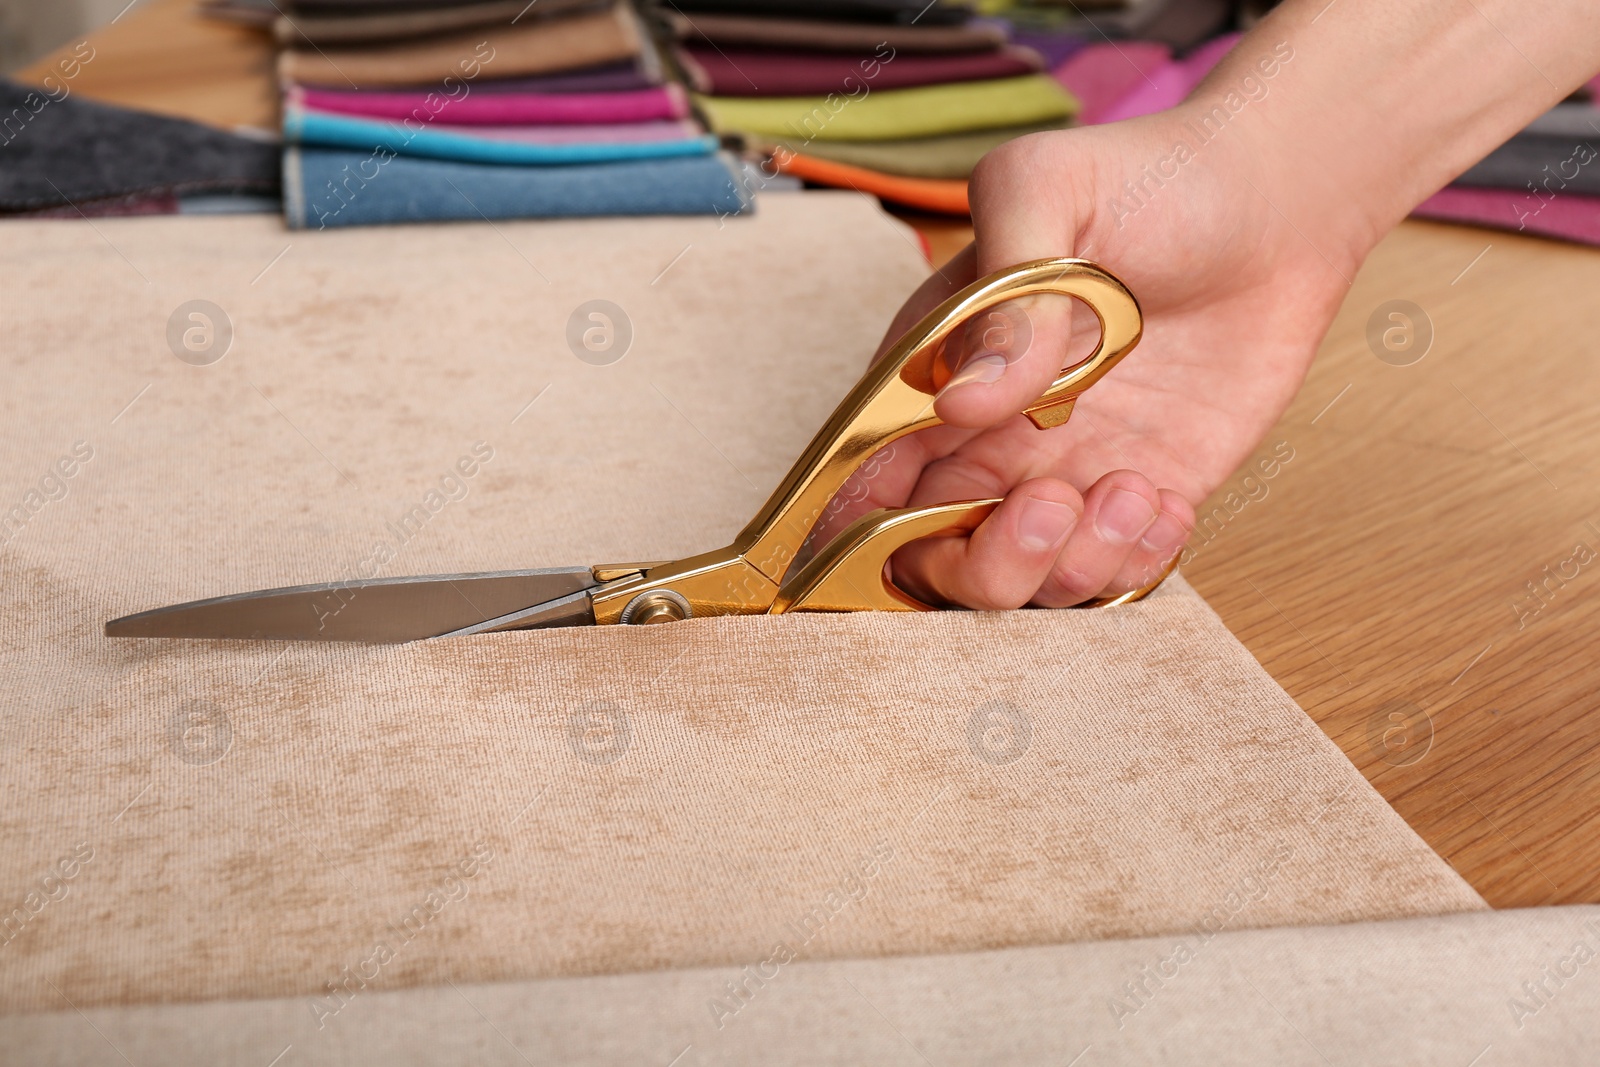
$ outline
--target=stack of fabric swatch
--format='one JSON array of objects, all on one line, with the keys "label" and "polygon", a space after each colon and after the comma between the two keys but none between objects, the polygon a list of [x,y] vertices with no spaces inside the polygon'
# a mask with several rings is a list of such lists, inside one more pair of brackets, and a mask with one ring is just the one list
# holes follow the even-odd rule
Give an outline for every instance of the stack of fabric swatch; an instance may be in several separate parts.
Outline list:
[{"label": "stack of fabric swatch", "polygon": [[1048,72],[1048,59],[1037,49],[1013,43],[1005,23],[977,18],[964,6],[920,0],[673,0],[659,5],[653,13],[701,110],[717,133],[739,137],[764,166],[819,184],[857,189],[911,207],[956,214],[967,212],[966,181],[978,159],[999,143],[1029,132],[1065,127],[1078,109],[1076,100]]},{"label": "stack of fabric swatch", "polygon": [[652,39],[627,0],[296,0],[274,23],[280,44],[279,75],[284,87],[284,207],[291,228],[310,228],[425,220],[640,214],[732,214],[747,209],[751,198],[738,161],[725,153],[693,116],[687,92],[668,77]]},{"label": "stack of fabric swatch", "polygon": [[1600,80],[1599,76],[1571,98],[1552,109],[1423,204],[1414,213],[1421,217],[1464,222],[1600,245],[1600,106]]}]

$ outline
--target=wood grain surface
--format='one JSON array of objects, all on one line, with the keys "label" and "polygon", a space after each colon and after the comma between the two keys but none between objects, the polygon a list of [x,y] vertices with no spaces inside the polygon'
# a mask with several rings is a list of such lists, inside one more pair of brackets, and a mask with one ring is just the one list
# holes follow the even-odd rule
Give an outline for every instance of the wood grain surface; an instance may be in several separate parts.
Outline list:
[{"label": "wood grain surface", "polygon": [[[1261,447],[1274,476],[1236,474],[1205,506],[1187,575],[1251,651],[1422,836],[1496,907],[1600,901],[1600,424],[1600,251],[1462,227],[1410,221],[1391,234],[1362,269],[1299,397]],[[261,33],[196,19],[187,0],[150,0],[91,38],[97,54],[73,85],[84,96],[225,125],[274,126],[277,112],[269,43]],[[941,262],[971,238],[965,224],[907,214]],[[1385,349],[1381,331],[1407,328],[1382,305],[1409,300],[1411,329],[1433,332],[1424,355],[1416,332],[1407,351]],[[35,81],[53,68],[49,57],[18,75]],[[1378,344],[1368,343],[1368,323],[1379,312]]]},{"label": "wood grain surface", "polygon": [[[266,32],[202,17],[191,0],[139,0],[111,24],[88,35],[95,54],[67,84],[73,93],[89,99],[200,121],[226,128],[244,126],[274,130],[279,126],[279,105],[274,68],[275,52]],[[73,51],[75,41],[12,75],[19,81],[38,83],[56,71],[56,62]]]}]

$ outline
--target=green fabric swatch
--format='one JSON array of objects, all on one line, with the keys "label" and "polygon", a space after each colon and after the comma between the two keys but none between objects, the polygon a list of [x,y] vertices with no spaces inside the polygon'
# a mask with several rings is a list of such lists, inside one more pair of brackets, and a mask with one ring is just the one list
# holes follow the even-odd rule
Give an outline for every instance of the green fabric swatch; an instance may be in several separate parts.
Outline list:
[{"label": "green fabric swatch", "polygon": [[1065,128],[1065,122],[1045,123],[898,141],[814,141],[807,143],[798,140],[768,139],[760,146],[769,151],[777,147],[831,161],[865,168],[886,174],[927,179],[967,179],[981,157],[1004,142],[1029,134]]},{"label": "green fabric swatch", "polygon": [[781,138],[802,152],[805,144],[823,141],[891,141],[1060,121],[1075,114],[1078,102],[1049,75],[1039,74],[992,80],[865,92],[855,96],[748,98],[697,96],[696,100],[716,131],[723,133],[742,133]]}]

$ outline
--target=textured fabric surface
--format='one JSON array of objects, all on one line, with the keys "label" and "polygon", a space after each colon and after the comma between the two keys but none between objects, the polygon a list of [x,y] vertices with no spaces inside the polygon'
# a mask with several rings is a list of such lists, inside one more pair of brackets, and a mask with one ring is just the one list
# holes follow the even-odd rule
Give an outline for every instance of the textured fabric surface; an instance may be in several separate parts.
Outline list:
[{"label": "textured fabric surface", "polygon": [[907,140],[869,142],[816,140],[806,143],[765,141],[759,145],[764,149],[782,148],[792,151],[801,151],[808,156],[904,177],[943,179],[966,179],[983,155],[1009,140],[1032,133],[1065,128],[1064,123],[1050,123]]},{"label": "textured fabric surface", "polygon": [[[480,127],[433,125],[411,130],[389,121],[290,107],[285,110],[283,124],[285,140],[293,143],[370,150],[380,146],[401,155],[470,162],[517,165],[554,165],[712,155],[718,148],[718,140],[697,130],[690,132],[669,126],[670,135],[664,136],[658,124],[648,124],[641,137],[632,125],[572,127]],[[595,136],[541,139],[536,132],[542,128],[559,131],[563,129],[599,131]],[[485,136],[483,129],[502,131],[500,136]]]},{"label": "textured fabric surface", "polygon": [[773,153],[773,160],[782,172],[824,186],[849,189],[877,196],[888,201],[942,214],[965,215],[970,212],[967,181],[956,179],[934,179],[899,176],[829,159],[812,157],[780,148]]},{"label": "textured fabric surface", "polygon": [[1452,1067],[1480,1064],[1574,1067],[1592,1064],[1600,985],[1592,974],[1600,948],[1600,907],[1578,906],[1327,927],[1286,928],[912,958],[772,964],[636,975],[402,991],[358,990],[346,1009],[328,1017],[306,998],[0,1017],[0,1043],[33,1067],[122,1064],[118,1049],[133,1063],[266,1063],[291,1045],[294,1062],[309,1065],[465,1064],[522,1067],[526,1064],[892,1064],[1147,1065],[1246,1064],[1288,1067],[1373,1063]]},{"label": "textured fabric surface", "polygon": [[721,48],[707,44],[680,46],[678,60],[692,86],[703,93],[727,96],[800,96],[859,92],[862,85],[878,90],[1018,76],[1043,70],[1042,58],[1030,50],[1013,47],[971,52],[897,55],[885,48],[877,54],[787,51],[773,49]]},{"label": "textured fabric surface", "polygon": [[852,97],[836,94],[826,97],[697,97],[711,124],[719,131],[757,134],[801,141],[827,140],[870,141],[905,139],[1065,120],[1077,110],[1077,101],[1048,75],[1030,75],[987,81],[865,92]]},{"label": "textured fabric surface", "polygon": [[690,112],[685,92],[676,85],[615,92],[573,93],[512,92],[472,93],[457,100],[422,92],[357,92],[307,88],[292,89],[288,96],[289,102],[328,111],[424,124],[435,121],[453,124],[530,125],[626,123],[685,118]]},{"label": "textured fabric surface", "polygon": [[0,81],[0,213],[60,210],[76,218],[79,208],[95,215],[141,209],[134,206],[170,203],[175,196],[196,192],[276,194],[278,190],[278,152],[276,147],[182,120],[67,97],[55,100],[45,89]]},{"label": "textured fabric surface", "polygon": [[724,45],[828,50],[869,53],[884,44],[901,53],[987,51],[1007,44],[1007,34],[999,27],[977,24],[953,26],[881,24],[787,18],[774,18],[713,14],[699,14],[691,17],[678,12],[668,12],[664,16],[668,29],[680,39]]},{"label": "textured fabric surface", "polygon": [[[797,937],[811,959],[945,952],[1186,931],[1210,920],[1236,928],[1476,910],[1483,903],[1397,816],[1181,581],[1126,610],[709,619],[655,627],[529,632],[393,647],[104,639],[105,619],[174,601],[298,582],[671,558],[724,544],[757,507],[859,372],[891,313],[927,270],[903,230],[862,197],[769,197],[751,219],[432,226],[292,235],[265,219],[6,223],[0,286],[12,298],[0,434],[5,510],[0,660],[8,684],[0,728],[0,908],[19,916],[0,955],[0,1011],[128,1002],[315,995],[377,965],[383,989],[763,961],[777,936]],[[618,363],[577,359],[567,332],[596,298],[632,337]],[[209,352],[181,305],[210,299],[231,322],[232,347],[212,366],[173,357]]]},{"label": "textured fabric surface", "polygon": [[552,166],[520,166],[396,156],[383,149],[358,150],[291,146],[283,151],[285,220],[295,230],[405,222],[662,214],[737,214],[750,207],[751,200],[738,162],[726,154]]},{"label": "textured fabric surface", "polygon": [[363,47],[323,48],[314,46],[287,49],[279,55],[279,75],[283,82],[354,89],[379,87],[442,84],[446,78],[500,78],[562,72],[632,58],[641,52],[642,30],[625,0],[608,9],[434,36],[424,40]]}]

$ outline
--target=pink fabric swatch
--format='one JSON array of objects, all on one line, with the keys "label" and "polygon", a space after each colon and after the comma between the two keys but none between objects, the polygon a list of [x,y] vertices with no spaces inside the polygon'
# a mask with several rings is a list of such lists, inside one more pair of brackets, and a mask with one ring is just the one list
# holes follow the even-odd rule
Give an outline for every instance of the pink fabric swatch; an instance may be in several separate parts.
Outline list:
[{"label": "pink fabric swatch", "polygon": [[1077,52],[1054,70],[1054,77],[1078,99],[1082,106],[1077,120],[1083,124],[1093,124],[1103,121],[1100,116],[1136,87],[1145,83],[1145,79],[1168,63],[1171,57],[1171,49],[1161,43],[1131,40],[1118,43],[1109,42],[1090,45]]},{"label": "pink fabric swatch", "polygon": [[1600,196],[1562,193],[1545,202],[1522,190],[1451,186],[1442,189],[1413,210],[1413,216],[1437,220],[1467,223],[1499,229],[1559,238],[1591,245],[1600,245]]},{"label": "pink fabric swatch", "polygon": [[446,121],[452,125],[484,126],[633,124],[686,118],[689,114],[688,96],[679,85],[670,85],[622,92],[549,94],[531,93],[471,93],[456,101],[437,93],[411,92],[357,92],[296,87],[289,91],[290,103],[311,109],[348,115],[399,120],[412,117],[427,126]]},{"label": "pink fabric swatch", "polygon": [[1182,102],[1239,40],[1240,34],[1227,34],[1209,41],[1181,60],[1171,60],[1139,81],[1120,99],[1106,108],[1095,121],[1105,123],[1151,114],[1171,108]]}]

